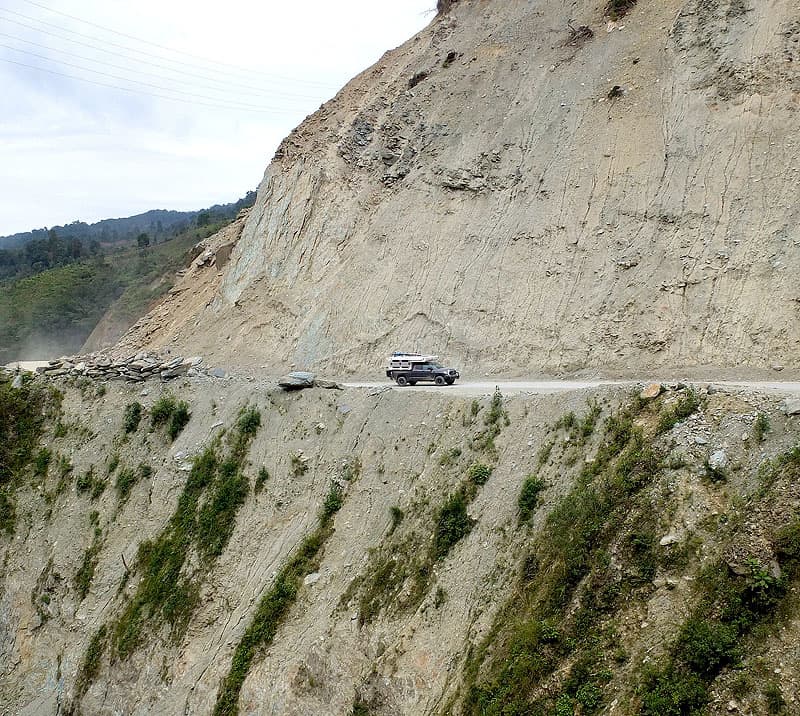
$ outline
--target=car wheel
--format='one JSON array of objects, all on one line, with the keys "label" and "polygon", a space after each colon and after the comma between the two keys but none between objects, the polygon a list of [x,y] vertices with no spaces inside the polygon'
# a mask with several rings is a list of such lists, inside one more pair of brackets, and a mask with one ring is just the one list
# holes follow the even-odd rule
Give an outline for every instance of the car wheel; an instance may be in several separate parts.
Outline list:
[{"label": "car wheel", "polygon": [[453,385],[455,381],[455,379],[453,378],[447,378],[446,381],[447,385]]},{"label": "car wheel", "polygon": [[401,375],[396,378],[396,381],[399,386],[405,386],[409,383],[406,377]]},{"label": "car wheel", "polygon": [[441,386],[445,385],[446,383],[446,379],[442,376],[436,376],[435,381],[436,385]]},{"label": "car wheel", "polygon": [[409,385],[413,386],[417,384],[417,380],[410,380],[408,381]]}]

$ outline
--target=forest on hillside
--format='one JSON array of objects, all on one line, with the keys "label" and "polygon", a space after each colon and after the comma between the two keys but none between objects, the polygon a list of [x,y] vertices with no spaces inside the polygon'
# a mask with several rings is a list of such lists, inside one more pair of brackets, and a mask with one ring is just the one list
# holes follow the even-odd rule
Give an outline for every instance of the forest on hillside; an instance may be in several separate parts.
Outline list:
[{"label": "forest on hillside", "polygon": [[193,228],[199,229],[232,220],[242,208],[251,207],[255,200],[255,192],[249,191],[244,197],[233,203],[217,205],[198,211],[186,212],[155,210],[131,217],[104,220],[93,224],[77,221],[67,225],[44,228],[0,238],[0,282],[28,277],[49,270],[104,255],[121,247],[134,246],[144,248],[169,241]]}]

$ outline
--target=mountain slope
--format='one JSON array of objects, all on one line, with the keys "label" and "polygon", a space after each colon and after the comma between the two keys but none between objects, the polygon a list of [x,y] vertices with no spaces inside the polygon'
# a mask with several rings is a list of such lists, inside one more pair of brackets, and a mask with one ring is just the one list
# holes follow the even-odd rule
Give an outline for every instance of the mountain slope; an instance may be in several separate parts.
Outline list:
[{"label": "mountain slope", "polygon": [[[789,713],[800,697],[800,537],[800,424],[772,396],[677,388],[647,402],[613,388],[539,396],[463,398],[444,391],[309,390],[289,394],[261,381],[194,379],[171,384],[109,384],[38,377],[18,390],[0,379],[0,670],[0,712],[17,714],[258,714],[350,716],[616,713],[645,716],[690,713]],[[163,422],[176,398],[186,401],[188,423]],[[684,709],[666,707],[668,698],[683,699]]]},{"label": "mountain slope", "polygon": [[509,373],[718,369],[754,373],[779,365],[797,373],[799,297],[794,279],[800,250],[797,153],[800,138],[800,12],[794,2],[748,3],[741,0],[640,0],[625,16],[612,23],[599,2],[495,2],[464,0],[349,84],[283,141],[260,186],[257,199],[214,301],[196,313],[175,312],[170,329],[128,336],[128,344],[167,344],[245,365],[326,365],[342,372],[364,373],[393,348],[432,350],[472,371]]}]

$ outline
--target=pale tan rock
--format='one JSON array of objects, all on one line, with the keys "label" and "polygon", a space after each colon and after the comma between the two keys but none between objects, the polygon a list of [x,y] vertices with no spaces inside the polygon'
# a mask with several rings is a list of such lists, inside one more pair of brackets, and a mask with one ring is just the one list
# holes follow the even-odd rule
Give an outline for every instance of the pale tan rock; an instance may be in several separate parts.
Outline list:
[{"label": "pale tan rock", "polygon": [[658,383],[650,383],[642,390],[639,397],[644,400],[651,400],[657,398],[661,393],[663,389],[662,384]]}]

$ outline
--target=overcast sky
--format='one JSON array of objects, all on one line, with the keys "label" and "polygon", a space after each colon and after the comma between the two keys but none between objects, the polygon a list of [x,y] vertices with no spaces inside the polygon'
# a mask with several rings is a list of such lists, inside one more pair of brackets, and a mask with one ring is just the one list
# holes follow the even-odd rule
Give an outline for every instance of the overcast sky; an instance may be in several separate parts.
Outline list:
[{"label": "overcast sky", "polygon": [[203,3],[174,0],[0,0],[0,235],[66,223],[132,215],[152,208],[193,209],[235,200],[256,187],[280,139],[352,77],[430,22],[435,0],[404,0],[387,4],[373,0],[315,0]]}]

